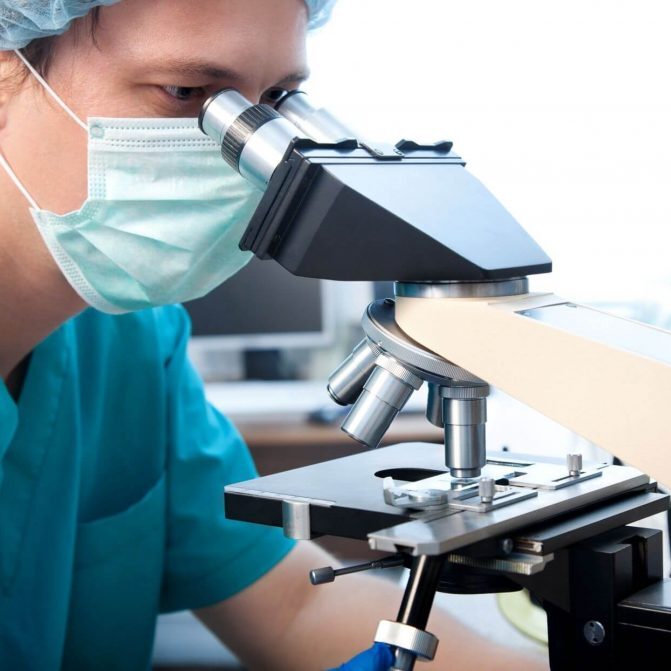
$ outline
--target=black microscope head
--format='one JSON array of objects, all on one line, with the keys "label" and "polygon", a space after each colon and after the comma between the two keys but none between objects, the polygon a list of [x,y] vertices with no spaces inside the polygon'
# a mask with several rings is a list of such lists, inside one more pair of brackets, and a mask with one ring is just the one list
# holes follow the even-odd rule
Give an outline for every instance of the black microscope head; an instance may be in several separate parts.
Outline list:
[{"label": "black microscope head", "polygon": [[551,260],[487,189],[465,169],[463,161],[451,151],[450,142],[424,147],[405,141],[382,157],[350,140],[328,146],[308,140],[296,140],[274,172],[264,196],[241,242],[241,248],[252,251],[261,258],[273,258],[294,275],[333,280],[449,281],[494,280],[551,272]]},{"label": "black microscope head", "polygon": [[295,275],[332,280],[443,281],[498,280],[551,271],[551,260],[485,187],[466,170],[462,159],[452,152],[452,142],[423,145],[403,140],[395,146],[375,145],[360,139],[326,110],[314,105],[302,91],[289,92],[276,106],[254,105],[234,89],[224,89],[205,102],[199,121],[201,130],[220,145],[225,162],[265,192],[239,246],[263,259],[273,258]]}]

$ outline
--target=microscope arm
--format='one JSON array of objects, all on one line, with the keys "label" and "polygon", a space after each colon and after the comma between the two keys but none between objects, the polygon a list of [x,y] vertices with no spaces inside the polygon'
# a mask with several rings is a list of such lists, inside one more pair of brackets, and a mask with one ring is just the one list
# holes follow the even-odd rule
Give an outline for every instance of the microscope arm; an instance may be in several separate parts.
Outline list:
[{"label": "microscope arm", "polygon": [[405,333],[420,344],[484,380],[666,484],[671,485],[671,410],[671,333],[566,301],[551,294],[527,294],[521,296],[493,299],[451,298],[397,298],[396,321]]}]

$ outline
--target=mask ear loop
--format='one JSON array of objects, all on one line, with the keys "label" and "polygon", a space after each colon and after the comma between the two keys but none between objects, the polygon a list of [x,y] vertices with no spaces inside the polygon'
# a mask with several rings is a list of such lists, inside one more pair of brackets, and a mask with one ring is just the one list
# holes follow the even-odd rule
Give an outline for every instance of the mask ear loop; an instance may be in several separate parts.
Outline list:
[{"label": "mask ear loop", "polygon": [[[23,63],[29,71],[53,99],[73,121],[88,133],[88,127],[65,103],[55,92],[45,80],[19,50],[14,50],[15,54]],[[33,209],[38,210],[40,209],[37,203],[20,180],[0,151],[0,165],[5,171],[14,184],[26,199]]]},{"label": "mask ear loop", "polygon": [[44,88],[54,100],[72,119],[76,123],[88,133],[88,127],[65,103],[56,93],[41,75],[37,71],[21,52],[21,51],[17,49],[13,51],[34,77]]},{"label": "mask ear loop", "polygon": [[1,152],[0,153],[0,167],[2,167],[20,192],[21,192],[33,209],[38,210],[40,209],[37,203],[16,175]]}]

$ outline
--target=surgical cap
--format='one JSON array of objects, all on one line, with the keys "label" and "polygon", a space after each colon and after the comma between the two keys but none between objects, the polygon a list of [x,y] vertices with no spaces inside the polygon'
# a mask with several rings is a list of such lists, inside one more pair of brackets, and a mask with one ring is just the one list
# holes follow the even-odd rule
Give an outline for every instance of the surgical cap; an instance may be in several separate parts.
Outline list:
[{"label": "surgical cap", "polygon": [[[0,0],[0,51],[22,48],[35,39],[61,34],[66,31],[72,21],[87,14],[92,9],[99,6],[115,4],[121,0]],[[336,0],[305,0],[308,7],[310,28],[315,28],[323,24],[328,20],[332,8]]]}]

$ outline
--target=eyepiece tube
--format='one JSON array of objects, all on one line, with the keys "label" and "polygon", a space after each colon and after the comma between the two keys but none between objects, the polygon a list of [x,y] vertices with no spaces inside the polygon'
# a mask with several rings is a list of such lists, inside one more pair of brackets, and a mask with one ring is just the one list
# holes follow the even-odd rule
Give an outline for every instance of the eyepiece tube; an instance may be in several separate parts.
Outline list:
[{"label": "eyepiece tube", "polygon": [[346,138],[357,138],[356,132],[341,122],[328,111],[313,104],[304,91],[294,90],[285,95],[275,106],[276,110],[309,137],[314,140],[321,143],[334,143]]},{"label": "eyepiece tube", "polygon": [[245,111],[254,106],[235,89],[225,89],[213,95],[204,104],[199,115],[199,129],[220,145],[222,145],[225,136],[237,118]]},{"label": "eyepiece tube", "polygon": [[221,148],[223,157],[229,165],[259,188],[264,190],[274,171],[282,159],[290,143],[297,137],[306,136],[297,127],[277,113],[272,107],[265,105],[254,105],[234,89],[224,89],[213,96],[204,104],[199,117],[200,130],[214,140]]}]

